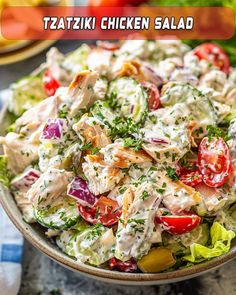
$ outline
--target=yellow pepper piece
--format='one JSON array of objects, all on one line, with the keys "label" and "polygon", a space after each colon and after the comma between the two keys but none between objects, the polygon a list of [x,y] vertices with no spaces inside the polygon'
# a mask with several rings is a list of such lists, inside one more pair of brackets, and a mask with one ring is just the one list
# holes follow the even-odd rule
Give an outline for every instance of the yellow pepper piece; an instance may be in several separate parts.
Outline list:
[{"label": "yellow pepper piece", "polygon": [[147,255],[143,256],[141,260],[138,261],[138,265],[139,269],[145,273],[155,273],[163,271],[173,266],[176,262],[176,260],[173,253],[170,249],[162,247],[158,248],[152,248]]}]

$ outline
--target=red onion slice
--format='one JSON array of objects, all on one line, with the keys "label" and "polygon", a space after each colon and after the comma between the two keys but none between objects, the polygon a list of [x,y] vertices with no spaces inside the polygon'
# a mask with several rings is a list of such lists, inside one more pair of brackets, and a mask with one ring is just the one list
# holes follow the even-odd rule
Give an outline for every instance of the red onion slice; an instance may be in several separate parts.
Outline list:
[{"label": "red onion slice", "polygon": [[26,191],[30,189],[30,188],[36,181],[40,176],[40,172],[37,170],[32,168],[32,169],[27,170],[27,171],[13,179],[11,183],[11,186],[15,189],[23,191]]},{"label": "red onion slice", "polygon": [[68,186],[67,195],[77,200],[77,202],[84,206],[87,206],[92,207],[97,200],[97,197],[92,193],[90,191],[86,182],[82,178],[78,177],[77,177],[73,179],[73,180]]},{"label": "red onion slice", "polygon": [[49,118],[45,127],[44,128],[40,139],[44,142],[44,141],[57,142],[55,143],[60,142],[63,134],[63,131],[66,131],[67,121],[64,119],[58,118],[54,118],[56,119]]}]

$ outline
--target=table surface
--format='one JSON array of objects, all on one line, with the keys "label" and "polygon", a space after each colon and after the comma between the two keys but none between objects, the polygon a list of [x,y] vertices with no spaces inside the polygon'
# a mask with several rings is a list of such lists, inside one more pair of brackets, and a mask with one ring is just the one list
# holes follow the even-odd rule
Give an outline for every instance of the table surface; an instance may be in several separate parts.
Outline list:
[{"label": "table surface", "polygon": [[[94,280],[85,278],[74,273],[62,267],[39,252],[26,242],[25,247],[23,263],[23,268],[22,283],[19,295],[97,295],[142,295],[146,294],[151,295],[157,294],[162,295],[231,295],[236,294],[236,261],[229,263],[218,270],[204,275],[198,278],[178,283],[158,286],[144,287],[136,287],[118,286],[109,284],[105,284]],[[39,64],[45,60],[45,52],[25,61],[10,65],[0,67],[0,89],[4,89],[11,83],[34,70]],[[65,53],[78,47],[80,41],[59,41],[56,45],[61,51]]]}]

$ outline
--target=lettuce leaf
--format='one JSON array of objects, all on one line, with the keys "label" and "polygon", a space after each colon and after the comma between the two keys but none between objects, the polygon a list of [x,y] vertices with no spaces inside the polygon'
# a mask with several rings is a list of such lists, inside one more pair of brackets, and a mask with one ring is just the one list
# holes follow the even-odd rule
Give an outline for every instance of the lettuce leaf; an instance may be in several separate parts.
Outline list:
[{"label": "lettuce leaf", "polygon": [[11,179],[9,171],[7,167],[7,161],[5,156],[4,155],[0,155],[0,183],[7,187],[11,186],[10,185],[10,177]]},{"label": "lettuce leaf", "polygon": [[210,230],[210,234],[212,243],[212,245],[208,247],[195,243],[190,246],[190,248],[191,254],[183,257],[184,260],[194,263],[198,263],[215,257],[220,256],[226,253],[230,250],[231,240],[235,237],[235,233],[234,232],[230,230],[226,230],[219,222],[214,222]]}]

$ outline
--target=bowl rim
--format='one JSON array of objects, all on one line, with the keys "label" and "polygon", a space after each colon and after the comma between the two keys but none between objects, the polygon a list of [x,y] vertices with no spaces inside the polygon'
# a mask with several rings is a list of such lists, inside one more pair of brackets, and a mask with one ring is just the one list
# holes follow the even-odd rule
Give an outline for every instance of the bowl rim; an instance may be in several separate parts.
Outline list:
[{"label": "bowl rim", "polygon": [[113,271],[91,266],[75,260],[65,254],[58,248],[54,247],[45,241],[35,229],[33,223],[32,225],[27,223],[23,220],[22,215],[15,202],[14,198],[8,189],[2,185],[0,185],[0,202],[3,208],[13,223],[26,239],[37,249],[58,263],[71,270],[79,272],[83,275],[107,282],[128,285],[136,284],[135,285],[141,284],[144,285],[161,284],[180,281],[195,277],[217,268],[236,258],[236,246],[232,247],[228,253],[205,262],[186,268],[169,272],[151,274],[137,273],[125,273]]}]

